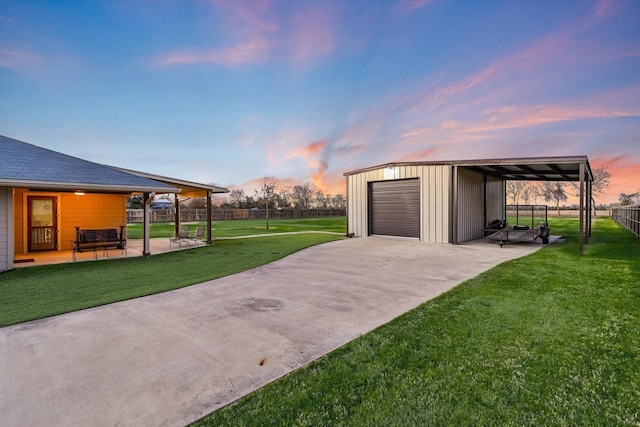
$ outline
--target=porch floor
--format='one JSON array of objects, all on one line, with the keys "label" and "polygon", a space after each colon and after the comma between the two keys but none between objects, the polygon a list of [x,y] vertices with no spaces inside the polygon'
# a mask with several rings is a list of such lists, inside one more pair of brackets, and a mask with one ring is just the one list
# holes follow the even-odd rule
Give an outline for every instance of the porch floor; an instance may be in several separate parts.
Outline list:
[{"label": "porch floor", "polygon": [[[53,251],[33,252],[25,254],[16,254],[14,257],[14,268],[19,268],[39,265],[69,263],[73,262],[73,254],[72,250],[62,250],[60,251]],[[189,248],[185,243],[180,247],[177,243],[170,244],[170,238],[152,238],[150,241],[150,251],[152,255]],[[143,239],[127,239],[127,246],[126,257],[138,257],[143,255]],[[86,251],[88,252],[76,253],[76,258],[77,262],[95,260],[93,251]],[[125,257],[125,252],[118,249],[108,249],[108,259],[122,258]],[[107,259],[102,250],[97,250],[98,259]]]}]

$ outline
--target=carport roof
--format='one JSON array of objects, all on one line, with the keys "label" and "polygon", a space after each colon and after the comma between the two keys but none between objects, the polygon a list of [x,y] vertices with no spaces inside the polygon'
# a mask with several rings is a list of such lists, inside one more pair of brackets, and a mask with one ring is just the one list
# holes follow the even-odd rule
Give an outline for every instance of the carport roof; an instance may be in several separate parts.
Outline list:
[{"label": "carport roof", "polygon": [[593,176],[587,156],[568,156],[564,157],[543,157],[521,158],[489,159],[444,161],[403,162],[399,163],[389,163],[344,173],[345,176],[388,167],[434,165],[448,165],[466,168],[484,174],[508,180],[553,181],[580,181],[580,166],[584,166],[585,179],[591,181]]}]

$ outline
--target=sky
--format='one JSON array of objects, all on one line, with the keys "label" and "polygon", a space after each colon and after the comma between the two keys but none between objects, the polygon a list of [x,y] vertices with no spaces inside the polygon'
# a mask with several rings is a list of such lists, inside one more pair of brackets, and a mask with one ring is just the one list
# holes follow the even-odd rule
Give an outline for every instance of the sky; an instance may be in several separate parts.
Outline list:
[{"label": "sky", "polygon": [[346,194],[344,172],[390,162],[588,155],[592,169],[603,166],[611,173],[610,188],[595,200],[599,203],[617,202],[619,194],[640,190],[640,1],[488,1],[403,0],[143,1],[56,1],[0,0],[0,131],[2,135],[100,163],[252,192],[270,176],[283,188],[308,182],[328,194]]}]

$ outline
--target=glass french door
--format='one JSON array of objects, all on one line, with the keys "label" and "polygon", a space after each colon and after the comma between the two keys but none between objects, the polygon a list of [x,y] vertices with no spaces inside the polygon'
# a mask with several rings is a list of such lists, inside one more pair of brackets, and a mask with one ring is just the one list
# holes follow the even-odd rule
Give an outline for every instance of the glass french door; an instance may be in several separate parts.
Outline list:
[{"label": "glass french door", "polygon": [[44,196],[29,196],[27,199],[28,210],[27,214],[28,230],[28,252],[36,251],[57,250],[57,201],[56,197]]}]

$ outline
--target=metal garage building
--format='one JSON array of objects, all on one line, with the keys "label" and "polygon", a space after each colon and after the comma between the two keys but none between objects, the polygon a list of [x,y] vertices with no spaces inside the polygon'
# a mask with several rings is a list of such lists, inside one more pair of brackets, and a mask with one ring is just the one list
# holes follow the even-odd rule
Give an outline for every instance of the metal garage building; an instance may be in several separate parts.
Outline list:
[{"label": "metal garage building", "polygon": [[345,173],[347,180],[347,232],[359,237],[378,235],[414,238],[426,242],[455,244],[483,237],[483,231],[489,221],[506,218],[506,180],[552,181],[571,181],[580,182],[580,251],[590,235],[590,210],[592,173],[586,156],[572,157],[557,157],[428,162],[390,163]]}]

